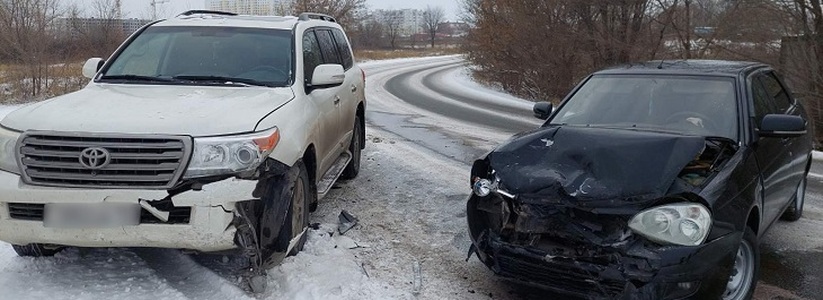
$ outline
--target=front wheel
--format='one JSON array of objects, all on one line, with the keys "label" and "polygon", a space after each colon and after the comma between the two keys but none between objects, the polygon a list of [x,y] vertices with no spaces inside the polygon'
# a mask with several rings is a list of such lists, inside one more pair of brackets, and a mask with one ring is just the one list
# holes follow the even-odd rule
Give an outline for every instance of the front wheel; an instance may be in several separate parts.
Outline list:
[{"label": "front wheel", "polygon": [[722,300],[746,300],[751,299],[754,292],[759,274],[759,270],[760,254],[756,235],[751,228],[746,227],[745,231],[736,255],[732,272],[728,280],[726,289],[722,296]]},{"label": "front wheel", "polygon": [[355,119],[355,122],[352,135],[352,140],[349,147],[349,150],[352,156],[352,157],[348,164],[344,170],[341,176],[342,179],[353,179],[357,177],[359,173],[363,136],[364,135],[360,117],[358,115]]},{"label": "front wheel", "polygon": [[805,195],[807,180],[805,176],[798,186],[796,190],[796,194],[794,195],[794,199],[792,203],[786,210],[782,216],[782,219],[793,222],[798,220],[802,217],[804,204],[805,200]]},{"label": "front wheel", "polygon": [[294,255],[301,251],[306,241],[307,237],[305,233],[309,223],[309,204],[312,191],[306,165],[299,159],[286,174],[273,180],[271,187],[263,199],[262,210],[259,221],[259,245],[263,262],[263,266],[267,268],[280,264],[287,255]]}]

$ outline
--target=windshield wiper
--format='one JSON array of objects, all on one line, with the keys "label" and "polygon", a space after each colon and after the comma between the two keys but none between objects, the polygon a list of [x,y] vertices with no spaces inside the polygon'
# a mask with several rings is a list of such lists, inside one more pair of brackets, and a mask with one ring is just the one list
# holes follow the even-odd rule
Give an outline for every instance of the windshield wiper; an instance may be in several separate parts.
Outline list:
[{"label": "windshield wiper", "polygon": [[173,82],[174,80],[168,78],[156,77],[152,76],[134,75],[106,75],[101,77],[100,80],[134,81],[137,82]]},{"label": "windshield wiper", "polygon": [[223,84],[237,85],[250,86],[263,86],[267,87],[271,85],[262,82],[250,79],[243,78],[227,77],[222,76],[192,75],[181,75],[177,76],[174,76],[173,79],[180,80],[198,82],[213,82]]}]

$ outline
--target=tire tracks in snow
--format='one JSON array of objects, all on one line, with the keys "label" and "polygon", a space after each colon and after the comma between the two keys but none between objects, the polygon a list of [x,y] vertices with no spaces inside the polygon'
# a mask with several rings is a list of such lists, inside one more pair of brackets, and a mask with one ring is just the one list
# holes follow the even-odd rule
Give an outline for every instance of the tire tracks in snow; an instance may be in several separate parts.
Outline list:
[{"label": "tire tracks in snow", "polygon": [[232,282],[217,274],[214,270],[207,268],[196,262],[189,256],[184,254],[177,250],[166,249],[142,248],[132,250],[154,270],[157,276],[165,280],[169,286],[190,299],[236,299],[240,300],[251,299],[245,291]]}]

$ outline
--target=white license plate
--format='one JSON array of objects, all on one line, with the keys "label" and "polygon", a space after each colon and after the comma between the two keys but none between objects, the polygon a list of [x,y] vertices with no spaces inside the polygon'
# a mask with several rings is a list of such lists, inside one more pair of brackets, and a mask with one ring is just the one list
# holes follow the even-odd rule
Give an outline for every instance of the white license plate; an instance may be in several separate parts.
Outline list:
[{"label": "white license plate", "polygon": [[55,204],[45,204],[44,226],[51,228],[69,228],[73,229],[92,228],[110,228],[126,226],[134,226],[140,224],[140,216],[141,208],[139,204],[117,203],[72,204],[57,203]]}]

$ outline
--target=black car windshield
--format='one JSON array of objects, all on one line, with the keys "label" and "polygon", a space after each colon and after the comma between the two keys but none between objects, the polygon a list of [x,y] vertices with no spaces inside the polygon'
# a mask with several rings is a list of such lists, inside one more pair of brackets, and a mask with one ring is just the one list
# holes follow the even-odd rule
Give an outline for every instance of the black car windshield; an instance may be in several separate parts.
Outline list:
[{"label": "black car windshield", "polygon": [[292,80],[292,33],[287,30],[229,27],[203,27],[191,26],[167,27],[159,26],[148,28],[133,40],[114,60],[98,80],[103,81],[130,82],[148,82],[162,84],[178,84],[288,86]]},{"label": "black car windshield", "polygon": [[646,128],[677,132],[682,134],[721,137],[736,140],[738,131],[737,104],[735,93],[735,83],[732,78],[703,76],[618,75],[595,75],[586,82],[559,110],[551,121],[552,124],[617,127]]}]

